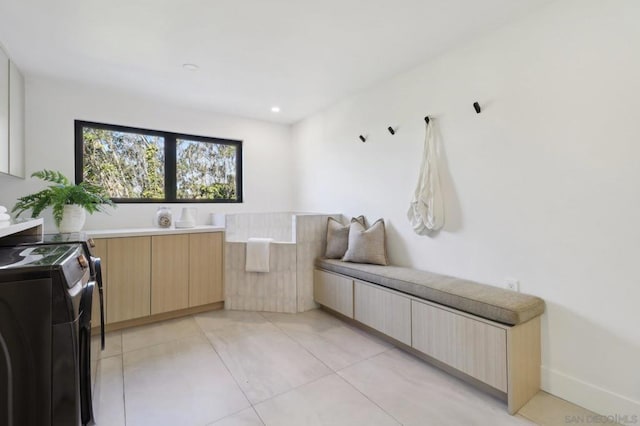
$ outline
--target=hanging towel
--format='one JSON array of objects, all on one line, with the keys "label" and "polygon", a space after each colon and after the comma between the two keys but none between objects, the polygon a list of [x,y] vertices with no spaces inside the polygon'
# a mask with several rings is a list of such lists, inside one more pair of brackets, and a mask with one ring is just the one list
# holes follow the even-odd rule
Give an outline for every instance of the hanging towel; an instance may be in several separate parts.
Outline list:
[{"label": "hanging towel", "polygon": [[245,270],[248,272],[269,272],[270,244],[274,239],[269,238],[249,238],[246,244],[246,259]]},{"label": "hanging towel", "polygon": [[419,178],[407,215],[413,229],[418,235],[425,235],[437,230],[441,229],[444,224],[444,205],[440,185],[440,181],[438,169],[438,160],[435,133],[433,129],[434,121],[432,118],[426,125],[426,130],[423,156]]}]

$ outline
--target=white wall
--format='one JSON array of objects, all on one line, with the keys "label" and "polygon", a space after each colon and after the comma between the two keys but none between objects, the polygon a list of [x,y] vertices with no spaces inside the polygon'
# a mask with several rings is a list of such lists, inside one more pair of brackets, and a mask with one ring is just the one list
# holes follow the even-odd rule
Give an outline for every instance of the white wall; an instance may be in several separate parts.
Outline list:
[{"label": "white wall", "polygon": [[[365,214],[371,222],[381,216],[388,221],[388,249],[393,263],[449,274],[501,286],[507,276],[521,280],[521,291],[544,297],[548,307],[543,319],[543,389],[604,414],[640,413],[640,275],[638,268],[640,253],[640,1],[571,0],[554,3],[532,15],[421,66],[353,96],[293,126],[296,173],[296,210],[339,211],[349,215]],[[414,235],[405,216],[420,166],[426,113],[434,117],[442,136],[447,223],[443,231],[433,238]],[[484,111],[477,116],[471,105],[477,99]],[[399,127],[394,137],[385,130],[390,125]],[[358,139],[359,133],[370,136],[364,145]]]},{"label": "white wall", "polygon": [[[74,120],[76,119],[198,135],[243,140],[243,168],[244,204],[189,204],[198,208],[198,223],[208,223],[208,212],[271,211],[290,211],[292,206],[291,171],[291,148],[290,127],[177,106],[104,88],[92,87],[40,78],[27,78],[26,89],[27,102],[26,109],[26,167],[27,175],[44,168],[59,170],[73,180],[74,174]],[[88,217],[85,229],[101,229],[124,227],[150,226],[159,204],[122,204],[109,215],[99,213]],[[18,197],[35,191],[44,186],[42,182],[34,178],[22,180],[0,175],[0,205],[6,205],[10,210]],[[175,219],[179,217],[182,205],[171,204]],[[45,215],[46,229],[51,230],[55,229],[49,215]]]}]

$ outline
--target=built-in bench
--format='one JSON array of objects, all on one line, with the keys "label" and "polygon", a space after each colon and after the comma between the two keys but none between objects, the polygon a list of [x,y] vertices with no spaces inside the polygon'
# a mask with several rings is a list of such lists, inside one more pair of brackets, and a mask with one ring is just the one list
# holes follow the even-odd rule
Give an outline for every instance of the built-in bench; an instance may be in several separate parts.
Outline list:
[{"label": "built-in bench", "polygon": [[384,266],[343,262],[338,260],[317,259],[314,280],[314,300],[326,308],[376,331],[393,340],[396,344],[447,371],[480,387],[505,400],[512,415],[516,412],[540,389],[540,316],[544,311],[544,301],[540,298],[471,281],[398,266]]}]

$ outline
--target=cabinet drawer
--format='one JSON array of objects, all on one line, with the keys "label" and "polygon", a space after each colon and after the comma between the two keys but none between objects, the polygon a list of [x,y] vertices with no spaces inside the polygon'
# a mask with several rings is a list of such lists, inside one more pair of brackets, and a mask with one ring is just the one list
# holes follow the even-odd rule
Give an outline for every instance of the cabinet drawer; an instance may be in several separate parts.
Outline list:
[{"label": "cabinet drawer", "polygon": [[411,345],[411,303],[410,299],[401,295],[367,284],[355,280],[354,285],[355,298],[354,302],[355,308],[355,319],[407,345]]},{"label": "cabinet drawer", "polygon": [[320,304],[325,306],[350,318],[353,318],[353,280],[334,274],[318,270],[314,270],[314,299]]},{"label": "cabinet drawer", "polygon": [[507,392],[506,330],[499,327],[423,303],[412,301],[412,333],[413,347],[422,352],[504,392]]}]

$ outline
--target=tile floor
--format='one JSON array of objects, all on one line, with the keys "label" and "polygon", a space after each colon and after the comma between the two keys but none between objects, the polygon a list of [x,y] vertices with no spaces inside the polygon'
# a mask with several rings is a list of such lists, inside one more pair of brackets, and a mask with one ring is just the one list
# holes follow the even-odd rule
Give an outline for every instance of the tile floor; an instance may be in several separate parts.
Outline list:
[{"label": "tile floor", "polygon": [[107,336],[107,348],[95,360],[94,407],[98,426],[169,426],[294,425],[499,425],[564,424],[565,415],[588,414],[586,410],[541,392],[515,416],[508,416],[504,403],[491,397],[363,331],[353,327],[320,310],[315,310],[300,314],[283,314],[231,311],[216,311],[112,333]]}]

